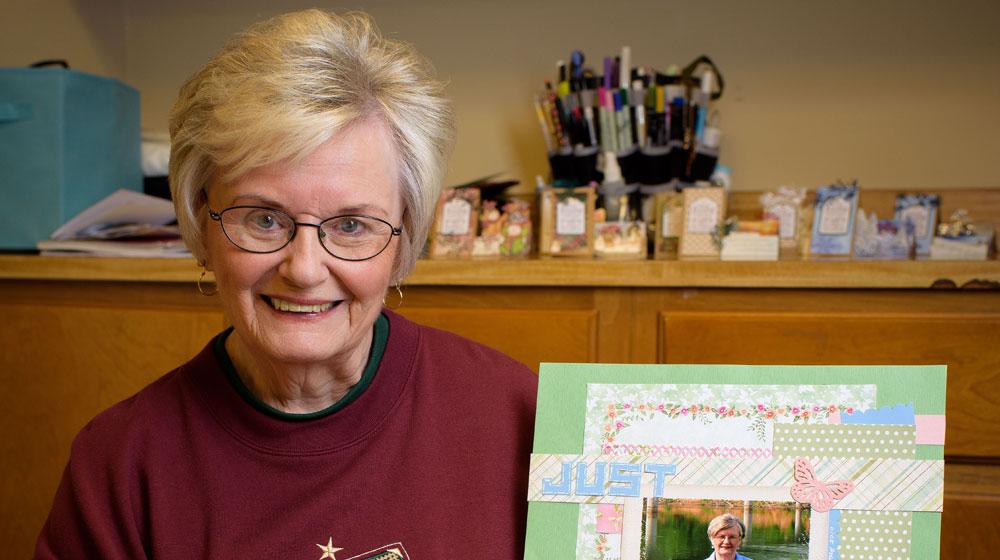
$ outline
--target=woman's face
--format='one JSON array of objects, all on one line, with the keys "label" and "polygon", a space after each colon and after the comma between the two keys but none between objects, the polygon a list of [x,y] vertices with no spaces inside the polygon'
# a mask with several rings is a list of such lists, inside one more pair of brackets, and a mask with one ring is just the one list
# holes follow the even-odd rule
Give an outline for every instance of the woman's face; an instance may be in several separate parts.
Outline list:
[{"label": "woman's face", "polygon": [[739,526],[734,526],[717,531],[712,539],[712,543],[716,556],[717,560],[729,560],[735,558],[737,550],[740,544],[740,530]]},{"label": "woman's face", "polygon": [[[283,363],[303,365],[366,360],[373,324],[379,313],[398,250],[399,238],[393,239],[382,253],[369,260],[353,262],[333,258],[321,245],[316,228],[298,226],[294,239],[279,252],[264,254],[251,253],[238,248],[227,239],[219,223],[204,217],[207,258],[206,267],[214,272],[225,314],[233,325],[236,342],[257,355]],[[367,214],[400,226],[402,212],[395,152],[384,124],[367,120],[340,132],[300,162],[269,165],[254,171],[231,184],[213,183],[208,194],[209,207],[217,212],[236,205],[262,206],[284,211],[298,222],[317,224],[324,219],[344,214]]]}]

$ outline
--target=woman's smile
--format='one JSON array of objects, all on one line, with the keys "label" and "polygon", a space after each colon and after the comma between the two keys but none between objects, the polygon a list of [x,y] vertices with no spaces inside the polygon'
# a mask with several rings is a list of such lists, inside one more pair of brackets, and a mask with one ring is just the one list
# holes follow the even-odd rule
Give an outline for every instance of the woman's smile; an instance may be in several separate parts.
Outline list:
[{"label": "woman's smile", "polygon": [[323,313],[340,304],[342,300],[322,302],[323,303],[299,303],[266,295],[260,297],[274,309],[281,312],[300,314],[318,314]]}]

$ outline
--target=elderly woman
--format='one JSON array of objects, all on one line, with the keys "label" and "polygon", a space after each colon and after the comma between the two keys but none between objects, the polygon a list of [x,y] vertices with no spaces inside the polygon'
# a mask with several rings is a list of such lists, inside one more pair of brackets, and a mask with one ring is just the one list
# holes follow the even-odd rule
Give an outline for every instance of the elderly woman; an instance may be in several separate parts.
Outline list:
[{"label": "elderly woman", "polygon": [[416,325],[383,308],[385,293],[410,273],[425,241],[451,143],[453,120],[440,85],[430,78],[424,62],[407,46],[381,37],[366,15],[339,16],[315,10],[281,16],[252,27],[223,50],[184,85],[171,115],[171,188],[185,240],[204,267],[215,274],[219,300],[230,325],[195,358],[96,418],[78,435],[51,513],[37,543],[37,557],[88,558],[521,558],[526,514],[526,490],[536,379],[525,366],[489,349],[450,334]]},{"label": "elderly woman", "polygon": [[709,524],[707,533],[714,552],[705,560],[751,560],[747,557],[736,552],[745,536],[745,528],[741,519],[728,513],[715,517]]}]

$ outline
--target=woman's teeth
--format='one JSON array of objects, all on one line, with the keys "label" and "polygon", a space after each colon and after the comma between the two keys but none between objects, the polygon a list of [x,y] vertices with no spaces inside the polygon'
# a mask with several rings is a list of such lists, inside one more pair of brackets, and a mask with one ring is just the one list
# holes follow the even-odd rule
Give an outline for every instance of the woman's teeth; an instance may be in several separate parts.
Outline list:
[{"label": "woman's teeth", "polygon": [[331,308],[333,304],[329,302],[321,304],[311,305],[303,305],[289,302],[272,297],[268,299],[273,308],[282,311],[300,313],[317,313],[325,311]]}]

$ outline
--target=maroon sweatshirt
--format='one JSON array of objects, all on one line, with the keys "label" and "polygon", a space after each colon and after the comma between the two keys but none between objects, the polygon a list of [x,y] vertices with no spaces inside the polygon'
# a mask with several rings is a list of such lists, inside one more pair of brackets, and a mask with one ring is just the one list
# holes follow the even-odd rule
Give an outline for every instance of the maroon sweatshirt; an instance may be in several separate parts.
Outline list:
[{"label": "maroon sweatshirt", "polygon": [[48,520],[39,537],[35,556],[42,558],[256,558],[319,559],[411,558],[425,560],[457,558],[521,558],[523,554],[527,480],[537,376],[523,365],[495,351],[445,332],[420,326],[388,312],[390,329],[386,348],[372,383],[351,403],[328,416],[308,421],[280,419],[256,409],[235,390],[209,345],[194,359],[96,417],[78,434]]}]

